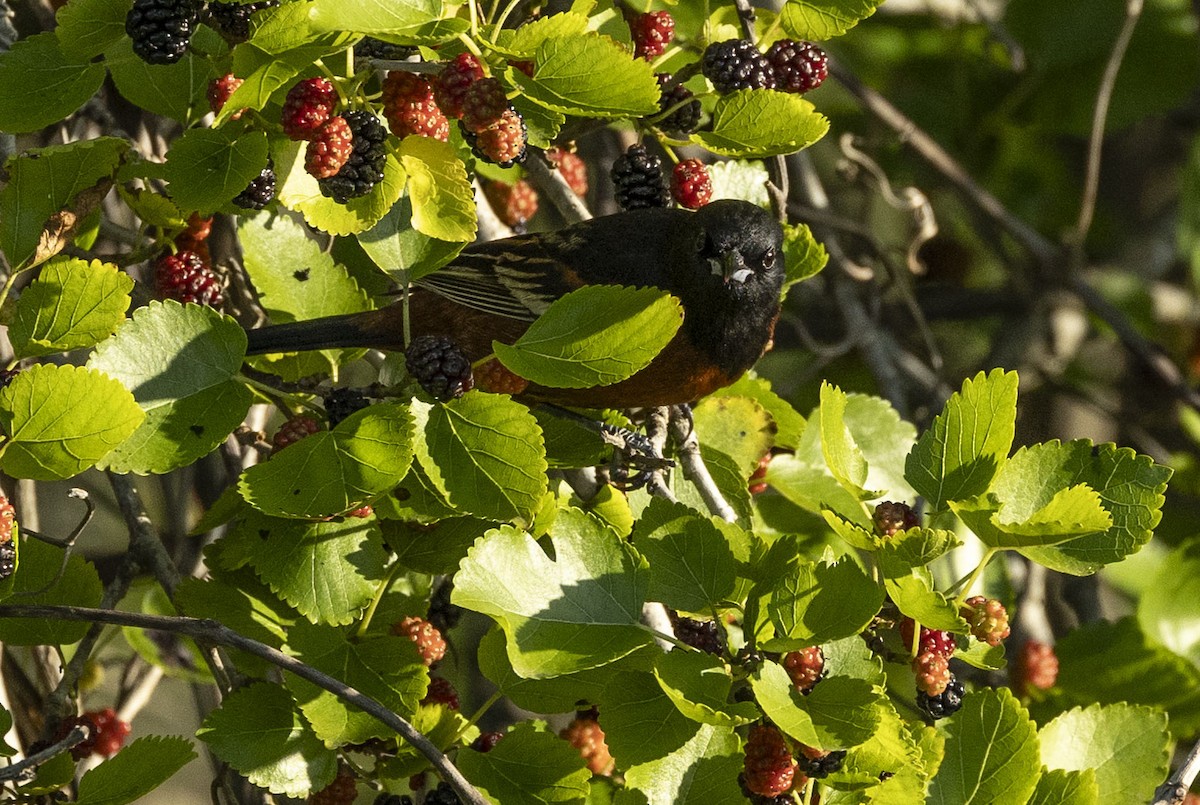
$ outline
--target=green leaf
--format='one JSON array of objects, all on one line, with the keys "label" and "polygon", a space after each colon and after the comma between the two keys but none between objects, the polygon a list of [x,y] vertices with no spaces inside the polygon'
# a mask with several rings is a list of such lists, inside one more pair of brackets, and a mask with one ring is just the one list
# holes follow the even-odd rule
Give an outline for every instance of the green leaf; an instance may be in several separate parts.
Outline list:
[{"label": "green leaf", "polygon": [[383,218],[368,230],[358,235],[358,241],[375,265],[398,283],[415,280],[432,272],[453,260],[466,244],[459,242],[450,242],[430,237],[418,231],[413,223],[413,204],[407,194],[402,196]]},{"label": "green leaf", "polygon": [[417,460],[436,488],[453,506],[482,518],[498,521],[512,521],[520,525],[531,524],[546,490],[546,467],[541,432],[528,409],[504,395],[485,394],[473,391],[443,405],[430,405],[415,401],[413,405],[418,437],[415,442]]},{"label": "green leaf", "polygon": [[273,152],[279,183],[277,197],[286,208],[301,213],[309,225],[332,235],[352,235],[368,230],[383,218],[403,193],[406,183],[406,173],[395,153],[389,147],[382,178],[369,193],[340,204],[321,194],[317,180],[305,168],[303,144],[288,141]]},{"label": "green leaf", "polygon": [[418,29],[442,15],[442,3],[438,0],[393,0],[365,3],[360,0],[317,0],[308,6],[313,31],[331,31],[350,30],[368,34],[383,33],[399,35]]},{"label": "green leaf", "polygon": [[8,163],[9,176],[7,184],[0,191],[0,245],[12,269],[26,267],[34,262],[47,225],[55,214],[67,207],[80,193],[101,184],[115,172],[128,148],[128,144],[118,138],[105,137],[86,141],[26,151]]},{"label": "green leaf", "polygon": [[769,453],[775,442],[776,425],[764,407],[752,398],[723,394],[705,397],[693,407],[693,418],[696,431],[703,448],[719,451],[734,460],[747,476],[756,469],[761,459]]},{"label": "green leaf", "polygon": [[324,517],[349,511],[367,501],[392,489],[407,473],[413,457],[413,418],[408,406],[395,403],[379,403],[356,412],[329,431],[315,433],[245,471],[239,483],[239,490],[246,501],[264,513],[284,517],[309,518]]},{"label": "green leaf", "polygon": [[725,396],[746,397],[754,400],[768,412],[774,422],[776,429],[774,442],[779,448],[795,449],[806,426],[806,421],[789,403],[772,390],[770,382],[748,372],[733,384],[717,391],[700,402],[698,408],[703,406],[706,402]]},{"label": "green leaf", "polygon": [[0,468],[13,477],[40,480],[61,480],[75,476],[94,465],[134,432],[144,417],[130,392],[116,380],[100,372],[75,366],[40,364],[22,372],[0,391],[0,427],[7,436],[0,459]]},{"label": "green leaf", "polygon": [[588,30],[589,20],[586,15],[577,11],[568,11],[535,18],[515,29],[507,28],[495,31],[496,38],[493,47],[511,60],[533,60],[539,47],[549,39],[581,36]]},{"label": "green leaf", "polygon": [[515,671],[523,677],[544,678],[600,666],[630,654],[651,640],[638,625],[647,585],[645,561],[612,531],[578,510],[561,510],[550,532],[555,558],[553,562],[529,535],[508,526],[493,530],[473,546],[456,576],[453,603],[489,615],[501,625],[508,639],[508,655]]},{"label": "green leaf", "polygon": [[307,724],[289,693],[279,685],[259,682],[227,694],[219,708],[208,715],[197,733],[198,738],[208,744],[213,753],[256,785],[275,793],[295,797],[304,797],[327,786],[336,776],[338,762],[336,753],[324,745]]},{"label": "green leaf", "polygon": [[659,758],[650,759],[625,769],[625,786],[643,795],[650,805],[740,805],[746,801],[738,788],[736,780],[743,763],[741,741],[731,729],[704,724],[699,726],[688,738],[686,742]]},{"label": "green leaf", "polygon": [[[391,710],[406,713],[414,711],[428,686],[428,672],[415,644],[409,639],[392,635],[351,638],[339,630],[326,626],[315,626],[300,622],[289,631],[286,651],[301,661],[349,685],[358,691],[375,699]],[[288,676],[287,683],[305,716],[318,736],[328,745],[352,744],[395,735],[393,730],[355,706],[301,678]]]},{"label": "green leaf", "polygon": [[43,267],[37,279],[26,288],[18,301],[8,333],[17,357],[31,357],[92,346],[112,334],[123,320],[130,303],[129,294],[134,284],[131,278],[111,264],[94,261],[89,263],[78,259],[56,259]]},{"label": "green leaf", "polygon": [[788,0],[781,13],[781,20],[786,31],[795,39],[823,41],[844,34],[859,22],[871,16],[884,0]]},{"label": "green leaf", "polygon": [[946,721],[946,756],[931,784],[928,802],[932,805],[1025,805],[1037,785],[1039,742],[1034,724],[1009,690],[1003,688],[975,692],[964,697],[962,708]]},{"label": "green leaf", "polygon": [[226,556],[235,562],[249,564],[274,593],[314,623],[348,624],[372,602],[378,586],[386,576],[387,556],[374,521],[353,517],[314,522],[301,522],[252,514],[226,536]]},{"label": "green leaf", "polygon": [[[120,94],[130,102],[148,111],[191,125],[210,111],[206,95],[208,83],[211,79],[218,77],[212,59],[188,52],[178,63],[170,65],[150,65],[133,53],[130,38],[123,37],[106,50],[104,61]],[[263,167],[261,161],[254,175]]]},{"label": "green leaf", "polygon": [[676,609],[692,612],[708,612],[733,592],[735,582],[736,562],[724,534],[715,524],[684,505],[653,498],[636,524],[630,540],[649,563],[649,597]]},{"label": "green leaf", "polygon": [[846,427],[844,417],[848,402],[846,393],[824,381],[820,389],[820,404],[818,420],[821,431],[821,446],[826,463],[833,475],[844,488],[857,498],[867,499],[874,496],[863,492],[868,469],[865,458]]},{"label": "green leaf", "polygon": [[817,112],[812,104],[794,94],[767,90],[739,90],[720,97],[713,108],[711,129],[690,135],[690,141],[722,156],[746,158],[762,158],[796,152],[811,145],[825,135],[829,128],[829,120]]},{"label": "green leaf", "polygon": [[574,116],[601,118],[621,118],[646,116],[658,112],[659,89],[649,62],[637,58],[609,38],[593,34],[548,39],[540,44],[536,51],[534,75],[530,77],[513,68],[506,70],[505,77],[533,101],[555,111]]},{"label": "green leaf", "polygon": [[659,656],[653,673],[663,691],[679,711],[690,719],[701,723],[732,728],[753,722],[760,717],[759,709],[751,702],[729,702],[733,680],[722,659],[701,652],[674,650]]},{"label": "green leaf", "polygon": [[529,721],[515,725],[493,749],[486,753],[469,750],[460,750],[455,763],[467,778],[495,802],[518,802],[539,805],[543,803],[585,803],[591,775],[578,751],[552,733],[538,730]]},{"label": "green leaf", "polygon": [[189,740],[175,736],[149,736],[137,739],[123,748],[120,752],[84,774],[80,781],[77,802],[86,805],[123,805],[134,802],[157,788],[197,756]]},{"label": "green leaf", "polygon": [[1165,714],[1147,707],[1118,703],[1106,706],[1094,705],[1085,709],[1077,708],[1062,714],[1044,726],[1039,733],[1042,763],[1048,768],[1075,771],[1094,770],[1100,802],[1151,802],[1156,788],[1168,775],[1172,743]]},{"label": "green leaf", "polygon": [[879,611],[883,601],[883,590],[868,578],[852,560],[844,559],[834,564],[800,562],[766,590],[755,589],[754,596],[769,595],[762,613],[767,618],[775,634],[758,645],[769,651],[787,651],[828,642],[860,632]]},{"label": "green leaf", "polygon": [[286,637],[287,631],[295,621],[295,612],[285,606],[248,570],[222,571],[203,580],[193,577],[182,580],[173,599],[181,614],[199,618],[213,618],[242,635],[278,648]]},{"label": "green leaf", "polygon": [[598,701],[603,711],[600,720],[609,748],[619,768],[623,769],[661,759],[684,744],[701,726],[679,712],[663,692],[654,676],[644,671],[635,671],[613,678]]},{"label": "green leaf", "polygon": [[69,57],[64,53],[54,32],[45,32],[28,37],[13,44],[9,51],[0,55],[0,130],[12,133],[34,132],[66,117],[78,109],[100,88],[105,76],[103,64],[90,62],[87,58]]},{"label": "green leaf", "polygon": [[1037,786],[1027,805],[1099,805],[1100,801],[1095,772],[1091,769],[1081,771],[1043,770]]},{"label": "green leaf", "polygon": [[1175,653],[1188,658],[1200,668],[1200,537],[1193,537],[1182,544],[1164,560],[1139,597],[1137,604],[1137,617],[1143,632]]},{"label": "green leaf", "polygon": [[924,567],[962,544],[954,532],[927,528],[914,528],[896,534],[885,540],[880,541],[876,557],[880,569],[885,577],[892,578],[905,576],[915,569]]},{"label": "green leaf", "polygon": [[879,697],[872,685],[864,680],[846,677],[826,677],[805,696],[794,688],[786,670],[778,663],[767,661],[750,680],[756,699],[766,715],[785,733],[808,746],[825,750],[845,749],[857,746],[871,738],[882,717]]},{"label": "green leaf", "polygon": [[982,372],[963,383],[962,390],[952,396],[929,430],[922,434],[905,461],[906,477],[935,511],[943,510],[949,501],[965,500],[982,494],[987,490],[1010,449],[1014,435],[1018,379],[1016,373],[997,369],[985,376]]},{"label": "green leaf", "polygon": [[202,215],[211,214],[243,191],[260,173],[268,158],[266,134],[260,131],[248,131],[242,126],[227,126],[217,129],[196,128],[186,131],[174,141],[166,157],[165,172],[169,194],[181,208],[198,211]]},{"label": "green leaf", "polygon": [[785,288],[790,285],[810,278],[820,272],[828,262],[828,253],[823,245],[816,239],[807,225],[801,224],[789,224],[784,226],[784,238],[783,245],[786,277]]},{"label": "green leaf", "polygon": [[578,289],[555,301],[512,346],[493,341],[493,348],[503,364],[513,372],[532,382],[556,388],[583,388],[613,384],[629,377],[647,366],[675,335],[683,319],[682,307],[677,299],[658,289],[594,285]]},{"label": "green leaf", "polygon": [[63,53],[69,59],[82,62],[94,58],[125,36],[125,19],[129,9],[129,0],[74,0],[59,9],[56,16],[57,26],[55,30]]},{"label": "green leaf", "polygon": [[[13,577],[4,600],[29,605],[49,604],[66,606],[99,607],[103,593],[103,585],[94,567],[76,554],[69,557],[63,569],[64,550],[35,539],[23,539],[19,547],[21,564]],[[0,640],[7,644],[61,646],[77,642],[86,634],[89,623],[48,619],[0,619]]]},{"label": "green leaf", "polygon": [[943,594],[933,589],[932,582],[929,571],[924,568],[916,568],[908,575],[885,579],[884,585],[888,595],[902,613],[912,618],[928,628],[960,633],[967,633],[967,624],[958,613],[957,607]]},{"label": "green leaf", "polygon": [[[851,779],[869,782],[878,781],[882,773],[897,775],[908,769],[915,771],[918,766],[920,755],[915,738],[899,715],[891,701],[882,698],[879,703],[881,718],[871,737],[848,753],[843,766],[843,774]],[[925,781],[921,780],[920,796],[908,801],[918,801],[922,800]]]},{"label": "green leaf", "polygon": [[396,561],[406,568],[426,573],[444,573],[453,574],[475,540],[483,535],[494,524],[489,521],[471,517],[447,517],[427,525],[388,520],[381,523],[387,545],[396,553]]},{"label": "green leaf", "polygon": [[399,153],[400,161],[408,177],[408,191],[412,207],[412,227],[425,235],[445,241],[469,243],[476,238],[477,222],[473,190],[463,162],[457,155],[453,146],[429,137],[410,135],[401,142]]}]

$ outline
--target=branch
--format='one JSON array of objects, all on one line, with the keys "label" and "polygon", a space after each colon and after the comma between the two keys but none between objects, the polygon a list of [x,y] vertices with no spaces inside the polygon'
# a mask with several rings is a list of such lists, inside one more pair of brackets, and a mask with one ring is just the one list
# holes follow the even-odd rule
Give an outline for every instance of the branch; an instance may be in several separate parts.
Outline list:
[{"label": "branch", "polygon": [[1192,748],[1184,762],[1166,782],[1156,790],[1152,805],[1180,805],[1200,772],[1200,742],[1197,742]]},{"label": "branch", "polygon": [[488,801],[479,794],[440,750],[406,720],[377,701],[334,678],[268,645],[244,636],[213,620],[173,616],[159,616],[128,612],[69,606],[0,605],[0,618],[24,618],[80,621],[168,631],[209,642],[236,648],[259,657],[276,666],[314,684],[362,710],[393,730],[425,756],[465,803],[472,805],[488,805]]},{"label": "branch", "polygon": [[687,406],[677,405],[670,408],[669,423],[670,432],[675,443],[685,477],[696,486],[710,511],[728,522],[736,522],[739,516],[721,493],[703,461],[691,411]]}]

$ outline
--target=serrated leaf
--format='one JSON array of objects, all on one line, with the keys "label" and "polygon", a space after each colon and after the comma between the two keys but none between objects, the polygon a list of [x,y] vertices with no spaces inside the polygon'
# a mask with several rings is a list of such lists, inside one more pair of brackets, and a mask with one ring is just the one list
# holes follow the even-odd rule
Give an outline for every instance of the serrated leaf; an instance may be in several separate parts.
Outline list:
[{"label": "serrated leaf", "polygon": [[528,409],[504,395],[483,394],[473,391],[443,405],[429,405],[417,401],[412,404],[417,425],[416,458],[437,490],[462,511],[487,519],[529,524],[540,505],[546,488],[546,465],[540,430]]},{"label": "serrated leaf", "polygon": [[908,575],[884,579],[884,586],[889,597],[901,612],[929,628],[960,633],[967,633],[967,624],[959,614],[956,606],[943,594],[933,589],[929,571],[924,568],[916,568]]},{"label": "serrated leaf", "polygon": [[625,771],[625,785],[642,795],[648,805],[741,805],[745,800],[735,780],[743,762],[740,738],[729,728],[701,724],[684,743],[663,757],[634,765]]},{"label": "serrated leaf", "polygon": [[125,35],[124,25],[129,6],[128,0],[74,0],[59,9],[56,15],[57,26],[55,30],[63,53],[70,59],[80,61],[94,58]]},{"label": "serrated leaf", "polygon": [[264,513],[283,517],[314,518],[344,513],[393,488],[407,473],[413,457],[413,418],[408,406],[394,403],[379,403],[356,412],[329,431],[316,432],[272,456],[271,460],[255,465],[244,472],[238,487],[246,501]]},{"label": "serrated leaf", "polygon": [[928,528],[915,528],[899,532],[887,539],[880,541],[876,557],[880,570],[885,577],[899,577],[907,575],[915,569],[924,567],[962,544],[954,532]]},{"label": "serrated leaf", "polygon": [[781,20],[785,29],[795,39],[823,41],[844,34],[859,22],[871,16],[884,0],[788,0],[781,12]]},{"label": "serrated leaf", "polygon": [[535,18],[515,29],[507,28],[496,31],[492,47],[510,60],[531,60],[535,57],[537,48],[549,39],[582,35],[588,30],[589,20],[587,15],[575,10]]},{"label": "serrated leaf", "polygon": [[100,88],[105,76],[104,66],[84,58],[69,57],[64,53],[54,32],[45,32],[28,37],[13,44],[8,52],[0,54],[0,130],[12,133],[34,132],[68,116],[81,106]]},{"label": "serrated leaf", "polygon": [[775,442],[776,425],[764,407],[752,398],[722,394],[707,396],[695,405],[693,411],[694,425],[702,446],[718,451],[732,458],[748,476],[758,465],[760,460],[769,453]]},{"label": "serrated leaf", "polygon": [[526,678],[544,678],[600,666],[632,653],[651,640],[638,626],[647,583],[645,563],[636,551],[605,526],[574,509],[561,510],[550,532],[555,558],[553,562],[529,535],[508,526],[491,531],[472,548],[455,577],[453,603],[489,615],[501,625],[508,639],[508,655],[515,671]]},{"label": "serrated leaf", "polygon": [[22,372],[0,391],[0,427],[7,436],[0,459],[0,468],[13,477],[40,480],[61,480],[72,477],[93,466],[136,430],[144,416],[130,392],[116,380],[98,371],[75,366],[40,364]]},{"label": "serrated leaf", "polygon": [[311,59],[306,52],[299,57],[294,52],[277,57],[260,50],[254,44],[244,43],[234,49],[232,62],[231,73],[243,80],[230,96],[213,121],[213,126],[222,126],[241,110],[246,109],[260,110],[266,107],[271,97],[285,86],[291,85],[298,74],[311,67]]},{"label": "serrated leaf", "polygon": [[190,463],[214,450],[241,423],[252,399],[248,389],[233,379],[240,368],[246,345],[244,332],[234,320],[206,307],[166,301],[139,308],[115,336],[99,345],[89,361],[89,367],[109,374],[134,392],[134,398],[146,415],[138,430],[106,459],[107,466],[117,472],[162,473]]},{"label": "serrated leaf", "polygon": [[283,605],[249,570],[222,571],[203,580],[191,577],[182,580],[173,599],[180,613],[191,617],[215,619],[238,633],[277,648],[281,646],[289,628],[295,621],[295,612]]},{"label": "serrated leaf", "polygon": [[192,53],[186,54],[179,62],[169,65],[149,65],[133,52],[130,38],[124,36],[106,50],[104,62],[120,94],[130,102],[148,111],[171,118],[185,125],[193,124],[210,111],[206,96],[209,80],[218,77],[212,59]]},{"label": "serrated leaf", "polygon": [[1081,771],[1043,770],[1038,780],[1038,785],[1029,801],[1028,805],[1099,805],[1100,801],[1095,772],[1091,768]]},{"label": "serrated leaf", "polygon": [[[870,738],[855,748],[845,758],[843,769],[849,777],[879,781],[881,774],[895,775],[906,769],[918,765],[920,754],[915,740],[889,699],[879,699],[880,720]],[[861,646],[863,641],[856,640]]]},{"label": "serrated leaf", "polygon": [[614,678],[598,700],[603,710],[600,720],[611,753],[620,769],[660,760],[683,745],[701,726],[680,713],[666,696],[652,674],[642,671],[633,671]]},{"label": "serrated leaf", "polygon": [[734,588],[736,563],[725,536],[712,522],[684,505],[655,498],[649,504],[636,524],[630,540],[649,563],[649,595],[652,600],[660,601],[675,609],[693,612],[707,612],[731,594]]},{"label": "serrated leaf", "polygon": [[582,804],[587,798],[590,774],[583,759],[575,749],[552,733],[537,730],[530,722],[515,725],[494,748],[486,753],[469,750],[460,751],[455,763],[469,780],[495,802],[518,802],[539,805],[543,803]]},{"label": "serrated leaf", "polygon": [[328,785],[337,774],[337,754],[324,745],[307,724],[289,693],[279,685],[261,682],[234,691],[225,697],[220,707],[207,716],[196,735],[208,745],[213,753],[245,776],[253,783],[274,793],[295,797],[303,797]]},{"label": "serrated leaf", "polygon": [[[767,187],[771,177],[762,160],[742,160],[730,159],[711,163],[708,167],[713,189],[713,199],[736,198],[767,208],[771,205]],[[790,227],[785,225],[785,238]]]},{"label": "serrated leaf", "polygon": [[873,496],[863,492],[868,469],[865,458],[845,425],[844,417],[848,402],[846,393],[824,381],[820,389],[820,406],[818,410],[818,421],[821,432],[821,446],[826,463],[833,475],[845,489],[857,498],[866,499]]},{"label": "serrated leaf", "polygon": [[796,691],[786,670],[778,663],[767,661],[750,680],[756,699],[766,716],[789,736],[811,747],[828,750],[845,749],[860,745],[871,737],[882,717],[878,695],[871,684],[864,680],[846,677],[825,677],[807,696]]},{"label": "serrated leaf", "polygon": [[410,135],[401,142],[399,153],[400,161],[408,177],[408,193],[412,208],[412,226],[424,235],[446,241],[467,243],[475,239],[477,228],[474,193],[464,164],[450,144],[428,137]]},{"label": "serrated leaf", "polygon": [[166,157],[165,170],[169,194],[181,208],[198,211],[202,215],[212,213],[241,193],[260,173],[268,158],[266,134],[260,131],[245,130],[243,126],[227,126],[217,129],[196,128],[186,131],[174,141]]},{"label": "serrated leaf", "polygon": [[[63,550],[32,538],[22,540],[19,551],[21,563],[6,590],[5,601],[31,605],[45,604],[86,607],[99,607],[104,587],[94,567],[77,554],[70,556],[63,569]],[[89,623],[49,619],[15,619],[0,619],[0,641],[13,645],[42,645],[53,646],[68,645],[79,641],[89,629]]]},{"label": "serrated leaf", "polygon": [[385,33],[400,34],[413,29],[417,29],[442,15],[442,4],[437,0],[389,0],[385,2],[363,2],[359,0],[317,0],[311,4],[310,17],[314,31],[332,31],[347,30],[347,24],[351,23],[350,30],[365,33]]},{"label": "serrated leaf", "polygon": [[701,652],[674,650],[659,656],[653,673],[665,694],[683,715],[696,722],[731,728],[750,723],[761,717],[758,709],[752,702],[729,702],[729,696],[733,681],[728,669],[720,658]]},{"label": "serrated leaf", "polygon": [[99,185],[114,174],[129,146],[117,138],[103,137],[92,140],[26,151],[8,163],[9,180],[0,192],[0,246],[13,270],[32,264],[54,216],[69,205],[79,194]]},{"label": "serrated leaf", "polygon": [[828,119],[816,112],[813,104],[793,94],[768,90],[739,90],[720,97],[713,108],[711,129],[691,134],[690,141],[722,156],[746,158],[763,158],[796,152],[811,145],[825,135],[829,127]]},{"label": "serrated leaf", "polygon": [[[800,562],[767,589],[755,588],[754,596],[768,596],[763,612],[773,630],[773,636],[767,632],[768,639],[758,641],[761,647],[770,651],[788,651],[819,644],[859,633],[879,611],[883,601],[883,590],[866,576],[852,560],[844,559],[834,564]],[[765,624],[758,624],[759,634]]]},{"label": "serrated leaf", "polygon": [[148,736],[134,740],[117,754],[85,773],[80,781],[77,802],[86,805],[123,805],[134,802],[157,788],[197,756],[189,740],[175,736]]},{"label": "serrated leaf", "polygon": [[1073,771],[1094,770],[1100,802],[1151,802],[1157,785],[1168,775],[1172,741],[1167,731],[1167,716],[1150,708],[1118,703],[1107,706],[1094,705],[1085,709],[1077,708],[1062,714],[1042,727],[1039,734],[1042,762],[1050,769]]},{"label": "serrated leaf", "polygon": [[[350,638],[340,630],[300,622],[289,631],[286,651],[298,659],[373,698],[391,710],[406,713],[414,711],[428,686],[428,672],[413,641],[395,635]],[[354,744],[395,734],[392,729],[353,705],[305,680],[290,675],[286,683],[317,735],[328,745]]]},{"label": "serrated leaf", "polygon": [[785,288],[790,285],[810,278],[820,272],[828,262],[828,253],[823,245],[813,235],[810,228],[803,224],[789,224],[784,226],[784,236],[783,247],[785,262]]},{"label": "serrated leaf", "polygon": [[473,543],[495,524],[488,521],[472,517],[446,517],[428,525],[387,520],[380,523],[387,544],[396,554],[396,561],[406,568],[427,573],[453,573]]},{"label": "serrated leaf", "polygon": [[30,357],[92,346],[112,334],[123,320],[130,303],[129,293],[133,287],[133,280],[113,265],[97,261],[87,262],[76,259],[58,259],[45,265],[36,280],[28,286],[19,299],[8,333],[17,357]]},{"label": "serrated leaf", "polygon": [[358,235],[358,241],[375,265],[398,283],[415,280],[432,272],[453,260],[466,244],[459,242],[452,242],[430,237],[418,231],[413,224],[413,203],[406,194],[399,199],[382,219],[368,230]]},{"label": "serrated leaf", "polygon": [[985,376],[982,372],[964,382],[961,390],[952,396],[929,430],[923,433],[905,461],[906,478],[936,512],[944,509],[949,501],[965,500],[983,494],[988,488],[1009,451],[1014,436],[1018,379],[1016,373],[997,369]]},{"label": "serrated leaf", "polygon": [[507,368],[529,381],[554,388],[585,388],[616,383],[646,367],[674,336],[683,320],[682,306],[677,299],[658,289],[594,285],[578,289],[555,301],[512,346],[493,342],[498,357]]},{"label": "serrated leaf", "polygon": [[1139,597],[1137,604],[1137,619],[1145,633],[1175,653],[1188,658],[1200,668],[1200,538],[1194,536],[1174,550],[1162,563]]},{"label": "serrated leaf", "polygon": [[807,422],[789,403],[773,391],[769,381],[748,373],[733,384],[715,392],[700,403],[701,406],[708,400],[725,396],[746,397],[754,400],[768,412],[775,424],[775,445],[781,448],[795,449]]},{"label": "serrated leaf", "polygon": [[945,758],[931,784],[928,802],[933,805],[1025,805],[1037,785],[1039,765],[1039,743],[1035,726],[1024,709],[1008,689],[977,691],[964,697],[961,709],[949,718],[945,727],[947,735]]},{"label": "serrated leaf", "polygon": [[288,142],[281,145],[273,154],[279,181],[277,197],[286,208],[301,213],[308,225],[332,235],[352,235],[368,230],[384,217],[404,191],[407,178],[398,158],[389,148],[383,171],[383,177],[369,193],[340,204],[321,194],[317,180],[305,168],[302,143]]},{"label": "serrated leaf", "polygon": [[632,54],[608,38],[593,34],[548,39],[537,47],[533,77],[511,68],[504,75],[528,98],[555,111],[574,116],[604,118],[640,117],[657,113],[660,92],[650,64],[646,60],[634,59]]}]

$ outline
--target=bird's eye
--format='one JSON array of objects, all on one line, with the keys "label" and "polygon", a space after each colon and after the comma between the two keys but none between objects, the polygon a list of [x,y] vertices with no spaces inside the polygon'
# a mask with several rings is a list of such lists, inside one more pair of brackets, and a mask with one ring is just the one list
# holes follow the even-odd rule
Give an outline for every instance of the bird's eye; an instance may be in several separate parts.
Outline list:
[{"label": "bird's eye", "polygon": [[771,246],[762,254],[761,263],[763,267],[769,269],[774,266],[776,257],[775,249]]}]

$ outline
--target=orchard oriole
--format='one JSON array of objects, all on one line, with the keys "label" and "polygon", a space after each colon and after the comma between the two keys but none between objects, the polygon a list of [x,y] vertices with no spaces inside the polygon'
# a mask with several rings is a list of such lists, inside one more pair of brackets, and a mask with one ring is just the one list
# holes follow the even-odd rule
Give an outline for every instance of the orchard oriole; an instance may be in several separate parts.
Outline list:
[{"label": "orchard oriole", "polygon": [[[659,406],[690,402],[737,380],[758,360],[771,340],[780,305],[784,276],[781,226],[765,210],[744,201],[720,199],[695,212],[663,208],[640,209],[584,221],[553,232],[534,233],[472,245],[447,266],[418,280],[410,301],[410,334],[449,335],[473,362],[491,355],[493,340],[512,344],[554,300],[585,285],[603,284],[663,289],[681,300],[685,318],[677,334],[647,367],[615,385],[582,389],[562,389],[531,385],[521,396],[532,400],[573,406],[623,408]],[[399,302],[381,309],[248,330],[248,354],[354,347],[403,350],[403,306]]]}]

